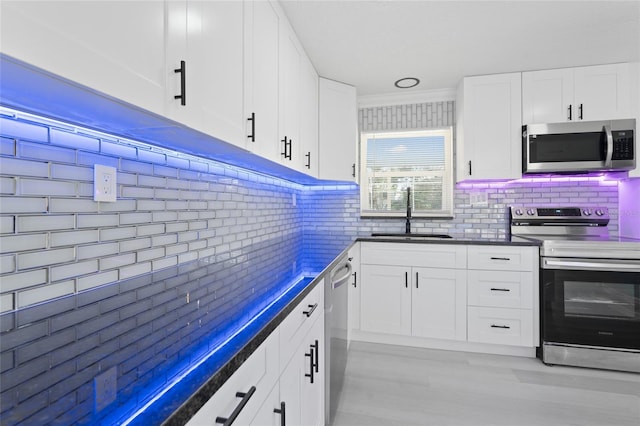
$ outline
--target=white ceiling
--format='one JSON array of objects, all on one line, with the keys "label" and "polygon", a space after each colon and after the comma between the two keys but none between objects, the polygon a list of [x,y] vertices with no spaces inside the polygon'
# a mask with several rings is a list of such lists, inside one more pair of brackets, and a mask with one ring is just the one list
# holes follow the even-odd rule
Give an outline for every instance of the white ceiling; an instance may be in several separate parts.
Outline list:
[{"label": "white ceiling", "polygon": [[[515,1],[459,1],[403,0],[381,1],[345,0],[279,0],[310,59],[321,76],[354,85],[359,95],[406,94],[410,92],[454,88],[463,76],[621,62],[640,61],[640,0],[614,1]],[[396,89],[392,83],[401,77],[418,77],[422,83],[414,89]]]}]

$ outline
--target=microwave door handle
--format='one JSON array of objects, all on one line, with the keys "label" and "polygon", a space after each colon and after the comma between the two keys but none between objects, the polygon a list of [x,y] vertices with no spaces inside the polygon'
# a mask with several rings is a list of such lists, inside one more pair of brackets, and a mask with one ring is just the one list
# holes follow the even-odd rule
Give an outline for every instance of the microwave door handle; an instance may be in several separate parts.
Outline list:
[{"label": "microwave door handle", "polygon": [[607,144],[606,157],[604,166],[607,167],[611,167],[612,165],[613,147],[613,138],[611,129],[609,125],[604,125],[602,130],[606,133]]}]

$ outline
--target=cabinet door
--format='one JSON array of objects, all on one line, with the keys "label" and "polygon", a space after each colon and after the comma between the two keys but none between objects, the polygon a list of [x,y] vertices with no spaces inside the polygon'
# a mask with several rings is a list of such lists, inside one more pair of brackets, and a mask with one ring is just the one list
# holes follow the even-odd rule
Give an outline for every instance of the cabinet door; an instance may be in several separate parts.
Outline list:
[{"label": "cabinet door", "polygon": [[279,135],[282,152],[280,160],[286,166],[298,169],[302,166],[302,154],[300,144],[300,86],[301,60],[302,54],[297,42],[295,34],[289,27],[287,22],[281,22],[280,33],[279,67]]},{"label": "cabinet door", "polygon": [[[284,402],[280,398],[280,391],[279,386],[277,383],[263,403],[263,404],[256,414],[250,425],[253,426],[281,426],[281,418],[283,409],[282,402]],[[284,408],[284,413],[286,417],[286,411],[288,407],[285,402]]]},{"label": "cabinet door", "polygon": [[245,14],[245,117],[254,117],[253,123],[248,122],[247,134],[254,137],[247,139],[247,149],[258,155],[278,162],[280,157],[278,130],[279,67],[278,58],[279,36],[279,16],[273,4],[268,1],[244,1]]},{"label": "cabinet door", "polygon": [[313,66],[307,57],[303,56],[302,60],[300,80],[301,84],[300,91],[300,151],[302,164],[300,168],[303,172],[312,176],[318,177],[318,76]]},{"label": "cabinet door", "polygon": [[[304,355],[303,368],[304,376],[302,376],[300,410],[300,425],[321,426],[325,425],[324,418],[324,399],[325,395],[324,390],[325,383],[324,354],[324,321],[320,318],[315,324],[309,334],[306,344],[302,345],[303,353],[306,354],[312,354],[313,364],[307,361],[309,357]],[[305,374],[310,374],[310,368],[313,368],[313,381]]]},{"label": "cabinet door", "polygon": [[466,271],[452,269],[412,268],[412,298],[411,309],[412,315],[411,324],[412,336],[446,339],[466,340],[466,309],[467,305],[466,286]]},{"label": "cabinet door", "polygon": [[360,244],[356,244],[349,252],[349,257],[351,257],[352,271],[352,277],[349,288],[348,297],[348,302],[349,306],[348,311],[348,342],[352,341],[350,337],[352,330],[360,330],[361,312],[361,294],[362,280],[360,264]]},{"label": "cabinet door", "polygon": [[411,309],[410,268],[398,266],[361,265],[361,317],[360,326],[363,331],[404,335],[411,335]]},{"label": "cabinet door", "polygon": [[328,180],[355,181],[357,176],[356,163],[358,126],[357,121],[357,110],[356,91],[355,87],[322,78],[319,78],[319,178]]},{"label": "cabinet door", "polygon": [[573,86],[573,69],[555,69],[549,70],[522,72],[522,116],[523,124],[542,123],[550,123],[568,121],[576,118],[578,113],[573,106],[574,93]]},{"label": "cabinet door", "polygon": [[513,179],[521,177],[521,73],[516,73],[463,78],[462,89],[463,93],[462,118],[458,123],[458,142],[463,145],[459,150],[457,179]]},{"label": "cabinet door", "polygon": [[164,114],[165,96],[165,1],[123,2],[101,1],[82,2],[18,1],[3,1],[0,27],[3,53],[60,76],[158,114]]},{"label": "cabinet door", "polygon": [[577,118],[583,120],[598,120],[622,118],[629,118],[631,114],[631,104],[630,75],[629,64],[614,64],[606,65],[574,68],[575,107],[578,112]]}]

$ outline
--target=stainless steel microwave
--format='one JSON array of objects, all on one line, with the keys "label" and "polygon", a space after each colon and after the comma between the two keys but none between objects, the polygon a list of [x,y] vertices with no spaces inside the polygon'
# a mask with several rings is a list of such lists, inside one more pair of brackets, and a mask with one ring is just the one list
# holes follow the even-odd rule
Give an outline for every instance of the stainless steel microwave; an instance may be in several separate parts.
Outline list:
[{"label": "stainless steel microwave", "polygon": [[635,128],[635,119],[575,122],[543,124],[531,124],[523,126],[522,139],[522,170],[524,174],[549,173],[575,173],[593,171],[622,171],[635,169],[636,165]]}]

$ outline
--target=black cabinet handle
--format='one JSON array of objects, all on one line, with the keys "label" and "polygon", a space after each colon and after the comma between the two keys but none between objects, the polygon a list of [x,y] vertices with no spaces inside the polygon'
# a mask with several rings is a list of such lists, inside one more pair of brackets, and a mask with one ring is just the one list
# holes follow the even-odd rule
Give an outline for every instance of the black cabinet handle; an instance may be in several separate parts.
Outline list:
[{"label": "black cabinet handle", "polygon": [[310,383],[314,384],[314,371],[315,373],[314,366],[314,355],[313,348],[311,348],[309,353],[305,353],[305,357],[309,357],[310,361],[309,365],[310,369],[310,373],[305,373],[305,377],[306,377],[310,378]]},{"label": "black cabinet handle", "polygon": [[468,161],[468,164],[469,176],[473,175],[472,174],[472,162],[470,161]]},{"label": "black cabinet handle", "polygon": [[174,99],[180,99],[181,101],[181,105],[186,105],[186,65],[185,61],[180,61],[180,68],[176,69],[174,69],[174,73],[180,73],[181,75],[181,93],[180,95],[176,95],[175,94]]},{"label": "black cabinet handle", "polygon": [[583,118],[583,104],[580,104],[579,109],[578,107],[579,111],[579,119],[582,120]]},{"label": "black cabinet handle", "polygon": [[255,142],[255,112],[251,112],[251,117],[247,119],[247,121],[251,121],[251,134],[247,136],[247,137],[251,139],[251,142]]},{"label": "black cabinet handle", "polygon": [[408,272],[405,272],[405,288],[408,288]]},{"label": "black cabinet handle", "polygon": [[354,278],[353,285],[353,287],[357,287],[357,272],[355,272],[352,274]]},{"label": "black cabinet handle", "polygon": [[291,160],[292,158],[292,152],[291,145],[292,141],[286,136],[280,141],[284,143],[283,148],[283,152],[281,152],[281,155],[286,159]]},{"label": "black cabinet handle", "polygon": [[508,329],[510,329],[510,327],[505,325],[497,325],[493,324],[489,327],[493,328]]},{"label": "black cabinet handle", "polygon": [[311,316],[317,307],[318,305],[318,303],[316,303],[312,305],[310,303],[308,306],[309,310],[305,311],[302,313],[308,317],[310,317]]},{"label": "black cabinet handle", "polygon": [[569,105],[568,108],[568,115],[567,117],[570,122],[572,119],[572,105]]},{"label": "black cabinet handle", "polygon": [[511,289],[499,288],[490,288],[491,292],[492,291],[509,292],[510,290]]},{"label": "black cabinet handle", "polygon": [[307,162],[305,166],[309,169],[310,169],[310,165],[311,159],[310,161],[311,153],[312,152],[307,152],[309,153],[305,154],[305,157],[307,157]]},{"label": "black cabinet handle", "polygon": [[285,403],[283,400],[280,404],[280,408],[279,409],[277,408],[273,410],[274,413],[279,414],[280,414],[280,425],[282,426],[286,426],[286,408]]},{"label": "black cabinet handle", "polygon": [[510,261],[511,259],[507,257],[490,257],[491,260],[501,260]]},{"label": "black cabinet handle", "polygon": [[352,175],[355,179],[356,175],[356,165],[357,164],[353,163],[352,168]]},{"label": "black cabinet handle", "polygon": [[225,426],[233,425],[232,424],[253,395],[256,391],[256,387],[252,386],[247,393],[241,392],[236,392],[236,397],[242,398],[241,402],[235,408],[229,418],[220,417],[216,417],[215,423],[219,424],[223,424]]},{"label": "black cabinet handle", "polygon": [[315,354],[314,367],[315,373],[319,373],[319,341],[316,339],[314,344],[310,345],[313,350],[314,350]]},{"label": "black cabinet handle", "polygon": [[420,273],[416,272],[416,288],[419,288],[419,274]]}]

